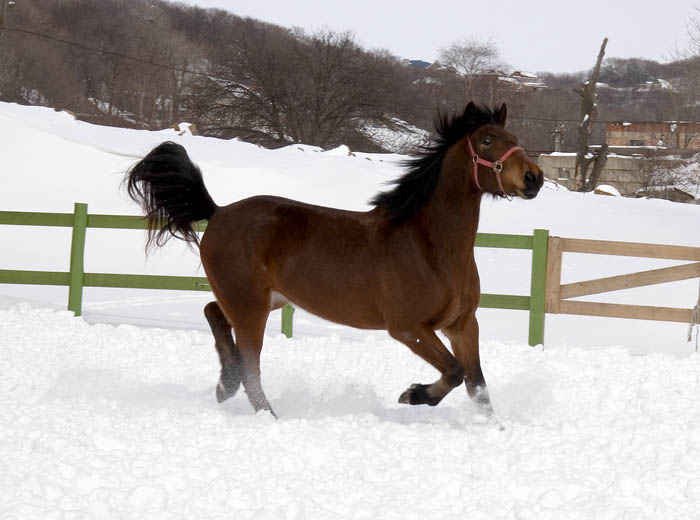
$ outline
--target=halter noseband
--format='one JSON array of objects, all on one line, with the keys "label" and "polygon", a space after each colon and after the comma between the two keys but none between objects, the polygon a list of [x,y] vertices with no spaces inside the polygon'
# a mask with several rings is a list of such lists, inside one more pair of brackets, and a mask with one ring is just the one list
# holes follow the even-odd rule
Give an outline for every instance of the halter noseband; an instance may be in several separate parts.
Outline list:
[{"label": "halter noseband", "polygon": [[495,162],[488,161],[479,157],[475,152],[469,136],[467,139],[474,166],[474,180],[479,190],[484,191],[479,182],[478,177],[478,165],[480,164],[492,168],[496,175],[498,186],[500,190],[500,194],[505,195],[500,174],[503,168],[503,164],[508,157],[517,151],[524,151],[522,147],[516,146],[511,148],[506,152]]}]

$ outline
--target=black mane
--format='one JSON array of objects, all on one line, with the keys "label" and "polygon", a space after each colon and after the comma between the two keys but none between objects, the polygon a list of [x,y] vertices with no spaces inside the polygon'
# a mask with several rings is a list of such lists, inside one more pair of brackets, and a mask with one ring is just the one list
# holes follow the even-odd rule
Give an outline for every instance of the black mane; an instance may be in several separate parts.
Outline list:
[{"label": "black mane", "polygon": [[444,157],[448,149],[467,134],[486,124],[496,123],[495,111],[470,103],[461,114],[447,115],[438,111],[435,121],[436,135],[430,145],[421,148],[417,156],[401,163],[408,171],[390,184],[396,185],[390,191],[379,193],[369,202],[376,207],[384,209],[390,220],[402,221],[411,217],[426,203],[436,188]]}]

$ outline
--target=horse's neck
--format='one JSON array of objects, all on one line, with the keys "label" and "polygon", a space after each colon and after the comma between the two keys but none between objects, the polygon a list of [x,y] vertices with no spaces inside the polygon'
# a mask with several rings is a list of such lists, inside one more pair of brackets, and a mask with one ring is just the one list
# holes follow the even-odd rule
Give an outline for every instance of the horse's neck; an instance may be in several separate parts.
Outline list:
[{"label": "horse's neck", "polygon": [[420,224],[430,238],[431,243],[444,252],[452,252],[458,257],[472,256],[478,225],[482,192],[476,189],[471,178],[464,173],[463,162],[454,160],[448,161],[447,157],[441,176],[435,191],[419,215]]}]

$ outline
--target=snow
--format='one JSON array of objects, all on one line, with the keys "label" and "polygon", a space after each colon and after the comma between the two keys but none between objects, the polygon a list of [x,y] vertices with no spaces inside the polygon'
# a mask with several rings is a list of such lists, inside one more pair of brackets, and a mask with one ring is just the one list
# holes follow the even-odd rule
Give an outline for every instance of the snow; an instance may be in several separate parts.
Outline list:
[{"label": "snow", "polygon": [[674,89],[671,83],[666,80],[660,78],[656,81],[658,81],[658,85],[661,86],[662,89],[672,90]]},{"label": "snow", "polygon": [[2,429],[0,511],[22,518],[68,517],[105,518],[416,518],[692,518],[700,502],[700,395],[698,391],[699,355],[681,361],[666,355],[633,356],[623,348],[585,349],[561,346],[545,349],[483,341],[482,355],[500,425],[479,416],[461,391],[454,392],[437,408],[404,407],[395,401],[408,382],[432,377],[431,369],[395,342],[370,336],[355,342],[331,336],[290,340],[278,335],[266,338],[262,369],[267,392],[281,419],[252,414],[243,395],[220,406],[212,398],[216,362],[209,335],[198,331],[146,329],[130,326],[91,325],[67,312],[53,312],[22,305],[0,313],[0,337]]},{"label": "snow", "polygon": [[[103,289],[86,289],[83,318],[65,311],[66,288],[0,285],[0,518],[189,518],[284,519],[369,518],[694,518],[700,506],[700,357],[686,340],[687,324],[547,315],[545,347],[526,347],[527,312],[480,309],[481,361],[498,417],[482,417],[461,389],[454,390],[437,408],[400,406],[396,399],[410,383],[434,381],[435,371],[382,331],[361,331],[333,325],[297,310],[294,340],[279,335],[279,311],[270,317],[262,359],[263,385],[280,419],[253,413],[243,393],[219,406],[213,396],[219,365],[201,310],[211,296],[205,293]],[[0,103],[0,140],[4,147],[0,209],[71,212],[74,201],[87,202],[91,213],[139,214],[118,188],[125,168],[165,138],[184,144],[201,168],[214,199],[221,204],[262,192],[351,209],[366,209],[369,198],[400,173],[399,155],[368,154],[295,145],[271,152],[250,144],[183,135],[173,130],[149,132],[92,126],[48,109]],[[543,227],[556,236],[700,246],[700,206],[574,193],[548,183],[534,201],[483,199],[480,232],[528,234]],[[202,275],[198,258],[178,243],[144,259],[142,232],[88,230],[86,270],[96,272]],[[4,245],[0,269],[67,270],[70,229],[0,227]],[[530,252],[479,248],[477,255],[484,293],[529,294]],[[678,264],[672,261],[565,254],[562,275],[565,283]],[[698,297],[698,279],[595,296],[587,300],[692,308]]]},{"label": "snow", "polygon": [[399,152],[401,153],[416,149],[418,147],[427,143],[430,137],[429,133],[404,121],[394,118],[390,118],[387,125],[375,125],[365,124],[362,129],[365,135],[385,149]]},{"label": "snow", "polygon": [[605,184],[604,184],[596,186],[595,191],[597,194],[598,192],[618,197],[621,197],[621,194],[618,189],[613,186]]}]

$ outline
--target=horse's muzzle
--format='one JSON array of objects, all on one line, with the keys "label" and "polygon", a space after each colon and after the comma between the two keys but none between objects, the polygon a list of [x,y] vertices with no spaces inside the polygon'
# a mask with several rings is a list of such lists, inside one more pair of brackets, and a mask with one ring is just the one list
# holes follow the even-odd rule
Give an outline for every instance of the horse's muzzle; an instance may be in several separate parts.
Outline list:
[{"label": "horse's muzzle", "polygon": [[525,189],[523,190],[523,194],[524,198],[531,199],[535,197],[538,193],[544,182],[544,177],[542,172],[536,173],[529,171],[527,171],[524,178],[525,184]]}]

